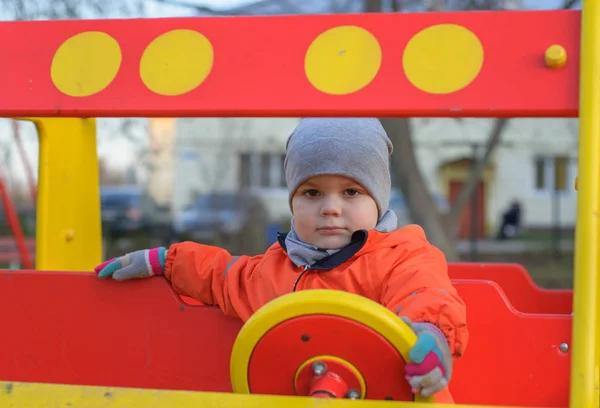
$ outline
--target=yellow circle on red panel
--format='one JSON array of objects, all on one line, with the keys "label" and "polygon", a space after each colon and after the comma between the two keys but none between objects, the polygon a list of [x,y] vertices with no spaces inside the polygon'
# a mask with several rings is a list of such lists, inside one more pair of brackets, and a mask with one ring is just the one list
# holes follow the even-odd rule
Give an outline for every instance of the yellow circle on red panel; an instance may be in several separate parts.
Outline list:
[{"label": "yellow circle on red panel", "polygon": [[382,59],[382,52],[378,40],[368,31],[358,26],[340,26],[324,31],[311,44],[306,52],[304,65],[307,78],[314,87],[320,91],[328,94],[339,95],[349,94],[358,91],[370,83],[378,73]]},{"label": "yellow circle on red panel", "polygon": [[196,31],[187,29],[176,29],[163,34],[157,37],[146,47],[140,62],[140,76],[144,84],[152,91],[160,95],[173,96],[184,94],[198,87],[208,76],[212,69],[214,58],[214,53],[212,45],[206,37]]},{"label": "yellow circle on red panel", "polygon": [[51,79],[58,90],[67,95],[75,97],[83,97],[95,94],[106,88],[115,78],[121,65],[122,57],[120,46],[114,38],[104,32],[90,31],[77,34],[64,41],[54,55],[51,65]]},{"label": "yellow circle on red panel", "polygon": [[429,27],[421,31],[411,38],[406,47],[403,56],[403,65],[405,73],[408,79],[414,86],[423,91],[435,94],[448,94],[464,88],[470,84],[477,76],[482,68],[484,57],[483,47],[477,36],[471,31],[459,25],[451,24],[442,24]]}]

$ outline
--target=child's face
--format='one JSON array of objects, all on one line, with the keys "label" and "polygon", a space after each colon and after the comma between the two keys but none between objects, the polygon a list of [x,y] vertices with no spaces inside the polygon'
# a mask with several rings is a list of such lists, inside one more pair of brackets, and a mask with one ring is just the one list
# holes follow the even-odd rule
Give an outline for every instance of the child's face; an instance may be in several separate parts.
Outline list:
[{"label": "child's face", "polygon": [[376,203],[362,186],[356,182],[346,177],[334,175],[324,175],[311,178],[300,186],[292,198],[292,206],[297,234],[303,241],[324,249],[340,249],[349,243],[353,232],[362,229],[370,230],[376,226],[378,218],[378,211]]}]

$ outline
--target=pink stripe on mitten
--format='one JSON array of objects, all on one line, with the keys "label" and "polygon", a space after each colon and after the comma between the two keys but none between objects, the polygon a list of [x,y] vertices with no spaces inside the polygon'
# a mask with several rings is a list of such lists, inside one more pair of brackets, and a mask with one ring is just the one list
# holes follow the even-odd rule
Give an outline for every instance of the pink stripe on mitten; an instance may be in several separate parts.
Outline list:
[{"label": "pink stripe on mitten", "polygon": [[163,273],[159,258],[159,248],[155,248],[148,251],[148,259],[151,270],[154,275],[162,275]]},{"label": "pink stripe on mitten", "polygon": [[410,363],[405,366],[406,374],[410,376],[417,376],[426,375],[437,367],[439,367],[442,372],[442,375],[446,375],[445,369],[443,365],[440,361],[436,353],[432,351],[428,353],[421,363],[418,364],[414,363]]},{"label": "pink stripe on mitten", "polygon": [[102,263],[94,268],[95,273],[99,273],[105,267],[110,263],[114,261],[117,258],[113,258],[111,259],[106,261]]}]

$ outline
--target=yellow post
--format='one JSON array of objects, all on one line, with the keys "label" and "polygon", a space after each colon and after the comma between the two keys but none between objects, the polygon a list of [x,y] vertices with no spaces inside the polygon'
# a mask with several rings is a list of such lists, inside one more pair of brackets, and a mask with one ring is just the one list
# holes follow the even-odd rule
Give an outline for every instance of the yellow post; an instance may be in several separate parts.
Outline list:
[{"label": "yellow post", "polygon": [[571,370],[570,408],[590,408],[599,406],[600,396],[598,392],[598,363],[599,359],[598,306],[600,241],[600,52],[600,0],[583,0],[582,7],[581,34],[581,50],[579,95],[579,159],[577,221],[575,256],[573,339]]},{"label": "yellow post", "polygon": [[35,123],[39,136],[39,177],[37,210],[36,253],[36,270],[91,271],[96,264],[101,262],[102,252],[98,162],[96,150],[96,130],[95,119],[61,118],[30,119]]}]

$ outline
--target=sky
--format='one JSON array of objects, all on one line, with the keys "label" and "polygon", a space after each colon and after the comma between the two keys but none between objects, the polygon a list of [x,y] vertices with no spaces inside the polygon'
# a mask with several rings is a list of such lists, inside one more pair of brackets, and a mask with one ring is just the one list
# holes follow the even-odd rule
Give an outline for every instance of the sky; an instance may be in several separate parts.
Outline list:
[{"label": "sky", "polygon": [[[125,138],[118,138],[110,137],[114,132],[114,121],[100,118],[97,138],[98,142],[98,154],[105,157],[109,166],[118,169],[125,169],[136,161],[136,150],[143,146],[136,145]],[[5,177],[9,178],[8,183],[13,179],[21,183],[25,182],[25,172],[13,139],[10,121],[6,119],[0,119],[0,168]],[[147,0],[147,7],[148,17],[181,17],[194,15],[194,11],[184,7],[161,4],[159,0],[155,1]],[[36,170],[38,161],[38,150],[37,135],[33,126],[29,123],[22,123],[20,129],[28,158]],[[257,0],[179,0],[184,2],[221,9],[225,9],[255,2]],[[560,7],[565,0],[524,0],[525,9],[554,9]],[[5,164],[4,146],[11,146],[10,154],[13,159]]]}]

